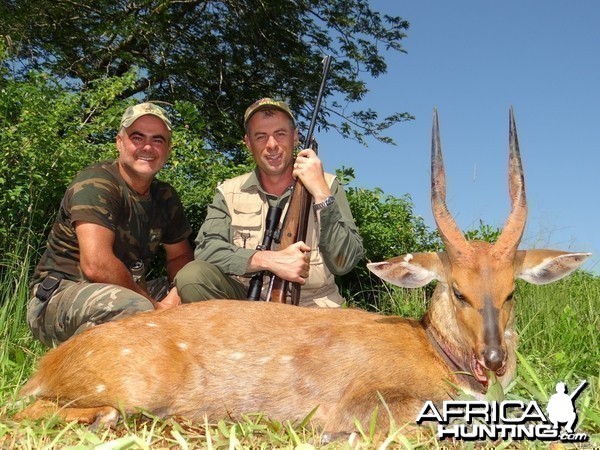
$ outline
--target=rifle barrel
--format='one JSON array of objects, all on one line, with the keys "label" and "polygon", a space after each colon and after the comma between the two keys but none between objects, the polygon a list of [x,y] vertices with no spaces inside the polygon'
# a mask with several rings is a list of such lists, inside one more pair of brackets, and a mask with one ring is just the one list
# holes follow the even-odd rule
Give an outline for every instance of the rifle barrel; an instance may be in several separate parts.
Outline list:
[{"label": "rifle barrel", "polygon": [[332,57],[331,55],[328,55],[323,58],[323,75],[316,102],[312,117],[309,126],[304,144],[304,148],[310,143],[313,137],[314,130],[318,116],[326,82],[328,72],[330,68]]}]

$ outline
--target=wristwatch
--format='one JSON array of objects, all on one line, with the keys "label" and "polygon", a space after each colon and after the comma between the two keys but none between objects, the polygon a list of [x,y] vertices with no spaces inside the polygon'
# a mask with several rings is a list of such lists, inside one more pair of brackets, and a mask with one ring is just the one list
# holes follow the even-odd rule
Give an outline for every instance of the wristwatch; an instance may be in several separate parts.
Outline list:
[{"label": "wristwatch", "polygon": [[315,203],[313,206],[313,210],[316,212],[328,206],[332,205],[335,201],[335,197],[333,196],[328,196],[324,201],[319,203]]}]

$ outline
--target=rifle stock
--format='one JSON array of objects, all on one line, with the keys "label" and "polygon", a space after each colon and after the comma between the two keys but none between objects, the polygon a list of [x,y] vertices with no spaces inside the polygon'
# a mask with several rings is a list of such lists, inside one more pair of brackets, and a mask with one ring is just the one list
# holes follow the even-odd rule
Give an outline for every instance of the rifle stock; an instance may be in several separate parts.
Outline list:
[{"label": "rifle stock", "polygon": [[[284,249],[293,244],[299,241],[305,241],[307,232],[309,215],[312,201],[312,197],[308,191],[300,180],[296,180],[294,184],[292,196],[280,235],[280,249]],[[268,300],[280,303],[287,303],[286,300],[289,282],[279,277],[272,275]],[[300,283],[292,283],[291,300],[291,304],[298,305],[300,296]]]}]

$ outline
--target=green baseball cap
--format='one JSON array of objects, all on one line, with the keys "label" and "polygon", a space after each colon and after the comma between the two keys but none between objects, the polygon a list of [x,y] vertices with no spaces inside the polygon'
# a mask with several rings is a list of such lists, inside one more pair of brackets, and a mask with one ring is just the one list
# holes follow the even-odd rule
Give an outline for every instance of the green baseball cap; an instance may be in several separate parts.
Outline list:
[{"label": "green baseball cap", "polygon": [[291,118],[295,126],[296,122],[294,117],[289,107],[285,102],[272,99],[272,98],[265,97],[256,101],[247,108],[244,115],[244,126],[245,128],[250,118],[257,112],[264,109],[275,109],[279,110],[283,112]]},{"label": "green baseball cap", "polygon": [[149,102],[146,102],[128,107],[122,117],[120,126],[126,128],[130,126],[139,118],[145,115],[153,115],[161,119],[165,124],[168,130],[171,131],[172,125],[167,112],[159,106]]}]

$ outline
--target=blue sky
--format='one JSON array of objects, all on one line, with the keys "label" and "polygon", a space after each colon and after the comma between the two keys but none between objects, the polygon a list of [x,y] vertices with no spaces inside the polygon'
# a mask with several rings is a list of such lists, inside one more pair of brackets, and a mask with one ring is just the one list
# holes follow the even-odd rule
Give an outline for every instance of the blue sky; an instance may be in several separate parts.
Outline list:
[{"label": "blue sky", "polygon": [[505,0],[501,2],[474,0],[423,0],[401,1],[372,0],[371,5],[380,12],[401,16],[412,24],[402,45],[408,54],[389,54],[387,75],[369,81],[370,91],[360,107],[376,109],[382,117],[398,111],[410,112],[417,119],[393,127],[388,133],[398,145],[385,145],[371,139],[368,148],[342,138],[334,132],[316,134],[325,170],[332,171],[343,166],[355,168],[357,187],[380,188],[387,194],[397,196],[409,193],[415,206],[415,213],[423,217],[429,227],[435,226],[430,210],[430,148],[433,109],[437,106],[447,181],[447,203],[462,230],[477,228],[481,218],[486,224],[502,227],[510,210],[507,179],[509,107],[513,105],[524,169],[529,213],[521,248],[551,248],[594,253],[583,268],[600,274],[600,202],[598,172],[600,165],[600,2],[593,0]]}]

